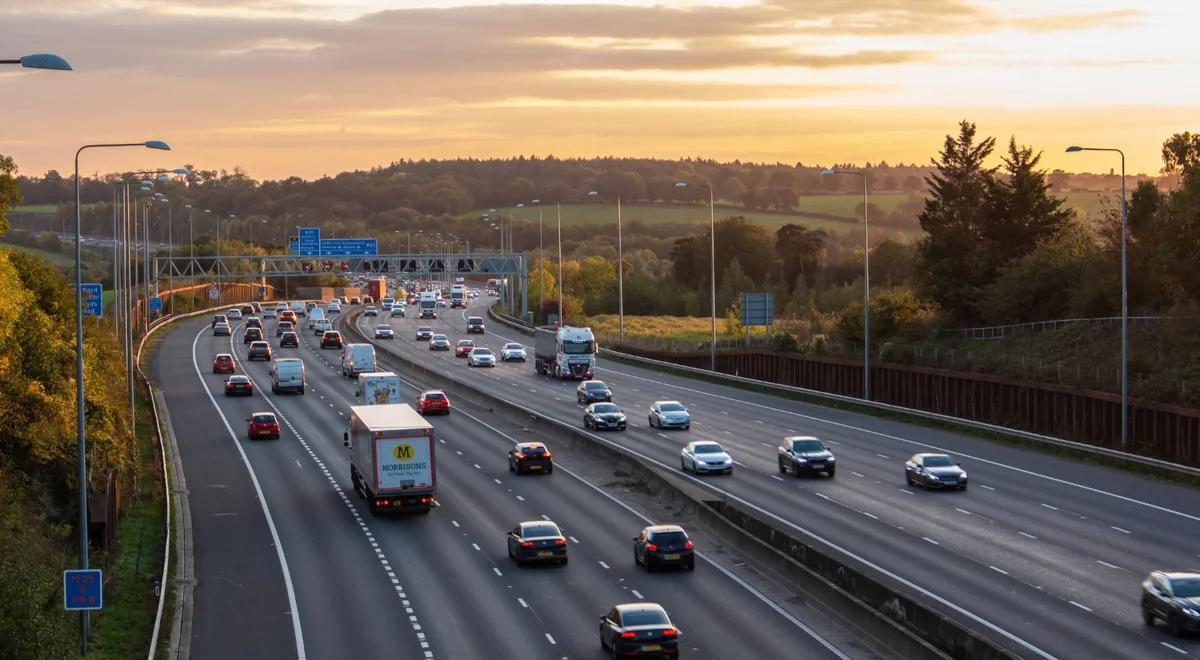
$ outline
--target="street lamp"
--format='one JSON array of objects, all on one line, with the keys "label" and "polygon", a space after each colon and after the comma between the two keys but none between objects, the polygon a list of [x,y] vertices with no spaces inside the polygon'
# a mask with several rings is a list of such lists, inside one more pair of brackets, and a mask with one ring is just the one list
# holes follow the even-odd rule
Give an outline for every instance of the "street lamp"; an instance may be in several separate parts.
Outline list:
[{"label": "street lamp", "polygon": [[[75,265],[75,324],[76,328],[75,357],[77,453],[79,513],[80,569],[88,569],[88,527],[86,449],[83,353],[83,327],[81,253],[81,224],[79,170],[79,157],[83,150],[97,148],[142,147],[167,151],[171,148],[163,141],[146,141],[135,143],[113,143],[84,145],[77,150],[74,161],[75,225],[74,247]],[[87,645],[86,636],[88,624],[88,615],[85,610],[81,615],[80,628],[82,652],[86,655]],[[48,67],[56,62],[47,59],[39,62]],[[69,68],[64,59],[61,64]]]},{"label": "street lamp", "polygon": [[1070,146],[1064,151],[1071,153],[1086,151],[1114,152],[1120,155],[1121,165],[1121,384],[1121,425],[1120,434],[1122,450],[1128,450],[1128,382],[1129,378],[1128,341],[1128,275],[1127,271],[1128,249],[1127,212],[1125,174],[1125,156],[1122,150],[1115,148],[1102,148],[1075,146]]},{"label": "street lamp", "polygon": [[862,170],[838,170],[827,168],[821,171],[821,176],[846,175],[852,175],[861,177],[863,183],[864,203],[864,270],[863,277],[864,281],[863,290],[864,355],[863,400],[871,400],[870,387],[870,306],[869,253],[869,181],[867,173]]},{"label": "street lamp", "polygon": [[710,183],[690,183],[681,181],[675,183],[675,187],[680,189],[689,187],[706,188],[709,194],[710,220],[710,286],[711,308],[711,335],[710,358],[710,370],[716,371],[716,316],[715,273],[715,215],[713,189]]},{"label": "street lamp", "polygon": [[617,209],[618,251],[617,269],[618,281],[618,301],[619,323],[619,337],[622,342],[624,338],[623,288],[623,259],[622,236],[621,207],[621,199],[619,194],[592,190],[588,194],[589,197],[593,197],[606,196],[615,197]]},{"label": "street lamp", "polygon": [[69,63],[63,58],[58,55],[43,53],[27,55],[16,59],[10,59],[0,60],[0,64],[18,64],[23,67],[27,68],[51,70],[62,70],[69,71],[73,70]]},{"label": "street lamp", "polygon": [[531,204],[538,206],[539,234],[538,255],[540,262],[541,282],[541,286],[539,290],[539,302],[538,313],[541,313],[544,306],[545,280],[546,271],[543,244],[543,216],[540,204],[541,200],[537,198],[531,200]]}]

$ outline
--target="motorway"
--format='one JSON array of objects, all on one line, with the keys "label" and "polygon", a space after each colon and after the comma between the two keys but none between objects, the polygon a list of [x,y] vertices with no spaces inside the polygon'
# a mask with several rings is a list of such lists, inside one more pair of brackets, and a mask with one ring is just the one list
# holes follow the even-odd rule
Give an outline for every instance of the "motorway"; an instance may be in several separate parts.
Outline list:
[{"label": "motorway", "polygon": [[[295,656],[307,658],[493,658],[502,657],[569,658],[602,656],[596,632],[599,617],[615,603],[649,599],[664,604],[679,629],[685,658],[879,657],[856,646],[846,655],[813,626],[846,640],[847,634],[816,618],[806,606],[767,596],[698,545],[701,554],[695,572],[647,573],[633,565],[630,538],[651,519],[573,473],[569,461],[551,475],[516,478],[508,472],[505,453],[514,441],[503,428],[490,427],[463,408],[446,417],[431,418],[438,441],[439,506],[427,515],[373,518],[350,486],[348,452],[341,444],[354,387],[336,371],[337,352],[317,350],[312,332],[302,332],[301,348],[277,350],[276,355],[302,357],[309,385],[306,395],[270,395],[267,362],[247,363],[239,325],[232,338],[212,336],[206,318],[178,322],[155,346],[151,375],[164,392],[189,489],[197,579],[190,651],[194,658]],[[505,532],[518,521],[546,517],[559,523],[570,539],[570,563],[563,567],[517,567],[506,557]],[[211,374],[211,360],[219,352],[232,352],[257,389],[254,397],[224,398],[221,375]],[[282,439],[245,441],[245,418],[257,410],[274,411],[281,419]]]},{"label": "motorway", "polygon": [[[1194,489],[1127,472],[951,432],[824,407],[606,361],[601,356],[596,376],[608,383],[631,421],[627,433],[590,434],[600,440],[619,444],[664,467],[678,467],[680,446],[694,439],[721,441],[739,463],[732,476],[685,477],[771,516],[803,538],[835,553],[1025,657],[1092,658],[1165,658],[1200,655],[1200,640],[1172,638],[1160,625],[1152,629],[1142,623],[1139,606],[1140,582],[1151,569],[1196,570],[1200,565],[1200,494]],[[375,344],[513,402],[582,427],[582,407],[575,402],[574,384],[534,374],[530,337],[489,322],[487,339],[465,334],[465,311],[442,309],[438,320],[356,318],[360,331],[369,338],[372,323],[387,322],[396,327],[396,339]],[[428,325],[452,339],[471,338],[497,353],[506,340],[525,343],[531,361],[473,371],[451,353],[434,353],[413,339],[416,325]],[[839,470],[835,480],[778,475],[774,448],[781,437],[800,433],[820,436],[837,455]],[[966,492],[925,492],[905,485],[902,462],[918,451],[944,451],[956,456],[970,475],[971,487]],[[692,430],[660,432],[647,426],[646,413],[652,401],[673,398],[690,407]],[[491,300],[474,300],[468,313],[483,316]]]}]

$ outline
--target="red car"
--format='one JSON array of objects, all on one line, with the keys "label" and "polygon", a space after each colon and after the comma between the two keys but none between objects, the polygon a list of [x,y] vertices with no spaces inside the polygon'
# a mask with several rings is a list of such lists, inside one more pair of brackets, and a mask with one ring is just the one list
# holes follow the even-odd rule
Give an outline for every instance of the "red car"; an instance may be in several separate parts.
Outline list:
[{"label": "red car", "polygon": [[249,396],[253,396],[253,385],[251,380],[245,375],[231,375],[226,379],[224,390],[226,396],[235,396],[240,395]]},{"label": "red car", "polygon": [[455,350],[455,358],[461,358],[465,357],[476,347],[474,341],[470,340],[458,340]]},{"label": "red car", "polygon": [[212,373],[235,373],[236,369],[236,364],[232,355],[225,353],[217,355],[214,359],[212,365]]},{"label": "red car", "polygon": [[280,426],[274,414],[270,412],[255,412],[247,419],[248,425],[248,438],[252,440],[258,438],[280,439]]},{"label": "red car", "polygon": [[450,414],[450,401],[446,395],[441,390],[429,390],[421,392],[416,401],[419,414],[424,415],[434,413]]}]

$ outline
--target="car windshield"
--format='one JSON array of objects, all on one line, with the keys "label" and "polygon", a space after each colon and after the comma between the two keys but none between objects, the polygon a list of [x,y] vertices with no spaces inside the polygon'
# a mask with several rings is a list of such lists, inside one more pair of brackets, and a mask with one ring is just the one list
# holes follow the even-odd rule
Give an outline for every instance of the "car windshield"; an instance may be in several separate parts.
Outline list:
[{"label": "car windshield", "polygon": [[220,362],[231,361],[232,357],[231,356],[226,354],[216,356],[216,360]]},{"label": "car windshield", "polygon": [[686,409],[681,404],[675,403],[665,403],[660,405],[660,410],[663,412],[684,412]]},{"label": "car windshield", "polygon": [[435,342],[444,342],[448,341],[446,337],[443,335],[433,335],[432,340]]},{"label": "car windshield", "polygon": [[593,410],[596,413],[613,413],[620,412],[620,409],[614,404],[608,403],[603,404],[595,404]]},{"label": "car windshield", "polygon": [[268,347],[268,343],[256,341],[251,343],[251,349],[264,349]]},{"label": "car windshield", "polygon": [[425,398],[429,400],[440,400],[445,398],[444,394],[440,392],[434,392],[430,393],[426,393]]},{"label": "car windshield", "polygon": [[249,382],[247,376],[231,376],[227,382],[234,383],[245,383]]},{"label": "car windshield", "polygon": [[793,441],[792,446],[793,451],[802,453],[823,451],[825,449],[819,440],[810,439],[808,440],[797,440]]},{"label": "car windshield", "polygon": [[655,542],[662,543],[681,543],[687,540],[686,535],[681,531],[666,531],[662,532],[655,532],[651,534],[649,538]]},{"label": "car windshield", "polygon": [[482,324],[484,320],[480,317],[470,317],[468,320],[469,323],[474,325],[477,324]]},{"label": "car windshield", "polygon": [[947,456],[926,456],[923,461],[923,465],[926,467],[948,467],[954,465],[953,461]]},{"label": "car windshield", "polygon": [[708,454],[723,453],[723,449],[720,445],[713,443],[706,444],[699,444],[694,446],[694,452],[698,454]]},{"label": "car windshield", "polygon": [[599,381],[590,381],[583,384],[586,390],[594,390],[599,391],[607,389],[607,386],[603,382]]},{"label": "car windshield", "polygon": [[537,523],[523,526],[522,531],[523,536],[528,538],[562,536],[559,529],[554,523]]},{"label": "car windshield", "polygon": [[1200,597],[1200,578],[1178,578],[1171,581],[1172,592],[1176,598],[1195,598]]},{"label": "car windshield", "polygon": [[572,342],[562,341],[562,349],[564,354],[572,355],[579,354],[590,354],[594,353],[594,342],[590,341],[578,342]]},{"label": "car windshield", "polygon": [[269,414],[260,414],[253,416],[253,421],[257,423],[270,423],[275,421],[274,416]]},{"label": "car windshield", "polygon": [[626,611],[622,613],[621,622],[623,627],[650,625],[669,625],[669,620],[664,612],[656,609],[650,610],[638,610]]},{"label": "car windshield", "polygon": [[470,340],[461,340],[458,342],[458,346],[463,347],[474,347],[474,342]]},{"label": "car windshield", "polygon": [[382,324],[377,326],[378,331],[379,330],[389,330],[391,329],[390,325]]},{"label": "car windshield", "polygon": [[486,348],[477,348],[472,351],[472,354],[478,357],[481,356],[491,356],[490,350]]},{"label": "car windshield", "polygon": [[530,454],[542,454],[545,450],[545,446],[528,446],[522,448],[523,453]]},{"label": "car windshield", "polygon": [[513,343],[509,343],[504,346],[504,350],[520,350],[523,348],[521,344]]}]

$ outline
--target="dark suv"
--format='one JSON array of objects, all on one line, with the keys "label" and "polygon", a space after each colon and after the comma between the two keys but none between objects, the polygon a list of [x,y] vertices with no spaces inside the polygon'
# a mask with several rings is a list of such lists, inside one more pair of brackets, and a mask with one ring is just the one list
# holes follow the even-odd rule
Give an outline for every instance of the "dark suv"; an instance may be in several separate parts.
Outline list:
[{"label": "dark suv", "polygon": [[483,318],[474,316],[472,317],[468,317],[466,331],[468,334],[472,333],[485,334],[485,326]]},{"label": "dark suv", "polygon": [[339,349],[342,348],[342,338],[340,332],[331,330],[324,333],[321,339],[320,348],[335,348]]},{"label": "dark suv", "polygon": [[1143,619],[1147,625],[1153,626],[1156,619],[1164,620],[1171,635],[1180,636],[1187,632],[1200,633],[1200,573],[1192,572],[1175,572],[1153,571],[1142,584],[1142,607]]},{"label": "dark suv", "polygon": [[258,340],[251,343],[247,354],[247,360],[252,361],[257,359],[261,359],[269,361],[272,359],[272,355],[270,345],[265,341]]},{"label": "dark suv", "polygon": [[816,474],[824,472],[831,478],[835,476],[836,466],[836,459],[824,444],[817,438],[808,436],[793,436],[784,439],[782,443],[777,449],[779,473],[785,474],[790,470],[797,478],[803,474]]},{"label": "dark suv", "polygon": [[597,380],[589,380],[581,383],[577,388],[577,402],[581,404],[589,404],[595,402],[612,402],[612,391],[604,382]]},{"label": "dark suv", "polygon": [[250,327],[245,330],[243,340],[244,344],[253,342],[263,340],[263,334],[261,328]]},{"label": "dark suv", "polygon": [[633,538],[635,562],[644,566],[651,572],[658,567],[668,565],[677,565],[688,570],[695,570],[694,546],[683,529],[677,525],[655,525],[644,528],[638,536]]}]

